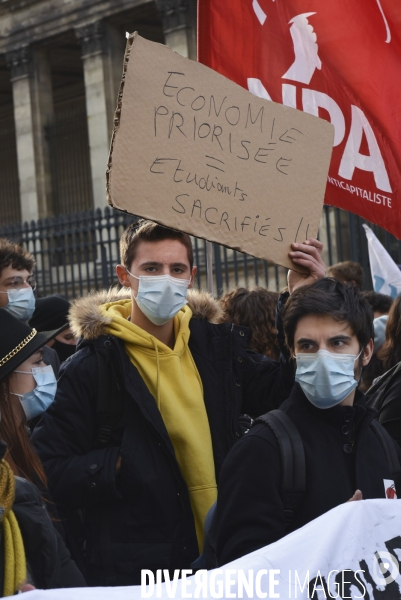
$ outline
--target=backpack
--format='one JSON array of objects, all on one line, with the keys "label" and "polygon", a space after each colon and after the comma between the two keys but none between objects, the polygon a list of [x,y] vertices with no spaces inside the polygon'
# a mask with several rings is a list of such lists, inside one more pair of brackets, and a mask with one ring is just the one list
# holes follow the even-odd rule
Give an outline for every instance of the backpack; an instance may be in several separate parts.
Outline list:
[{"label": "backpack", "polygon": [[[263,423],[271,428],[278,442],[281,456],[282,476],[282,495],[284,507],[285,527],[287,534],[292,523],[296,509],[306,490],[306,479],[305,456],[303,443],[297,428],[287,414],[280,410],[273,410],[255,419],[253,425]],[[210,509],[206,517],[204,525],[204,546],[203,553],[190,565],[194,569],[212,569],[218,566],[216,554],[217,532],[218,525],[217,520],[216,502]]]},{"label": "backpack", "polygon": [[[281,483],[285,522],[285,532],[288,533],[294,518],[296,509],[306,490],[306,478],[305,455],[303,443],[299,433],[295,425],[285,412],[276,409],[257,418],[252,425],[263,423],[271,428],[276,437],[279,447],[281,460],[282,476]],[[203,553],[190,565],[194,569],[212,569],[218,566],[216,553],[218,524],[217,517],[217,501],[210,509],[206,517],[204,527],[204,546]],[[374,431],[384,451],[393,476],[401,474],[401,467],[393,440],[380,424],[376,421],[371,421]]]}]

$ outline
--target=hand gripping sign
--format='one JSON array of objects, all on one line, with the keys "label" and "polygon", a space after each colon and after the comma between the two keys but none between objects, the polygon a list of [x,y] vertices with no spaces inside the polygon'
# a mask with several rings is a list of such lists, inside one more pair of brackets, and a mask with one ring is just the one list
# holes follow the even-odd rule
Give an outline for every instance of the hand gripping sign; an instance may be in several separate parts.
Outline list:
[{"label": "hand gripping sign", "polygon": [[399,91],[401,83],[401,3],[393,0],[333,0],[325,3],[320,0],[231,0],[225,3],[218,0],[199,0],[199,60],[257,95],[329,120],[335,127],[334,147],[329,173],[325,202],[350,211],[380,225],[401,239],[401,190],[400,181],[401,159],[401,104]]},{"label": "hand gripping sign", "polygon": [[150,42],[133,33],[128,39],[126,55],[107,173],[108,202],[115,208],[156,221],[169,227],[234,248],[287,267],[295,268],[288,256],[291,242],[300,241],[317,235],[333,141],[334,129],[332,125],[311,115],[258,98],[205,66],[182,57],[165,46]]}]

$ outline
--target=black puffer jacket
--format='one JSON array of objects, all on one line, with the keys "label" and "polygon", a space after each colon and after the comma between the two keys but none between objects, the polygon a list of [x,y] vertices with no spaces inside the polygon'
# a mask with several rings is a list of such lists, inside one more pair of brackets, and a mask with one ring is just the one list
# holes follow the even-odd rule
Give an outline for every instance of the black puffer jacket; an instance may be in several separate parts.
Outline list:
[{"label": "black puffer jacket", "polygon": [[[124,585],[140,583],[140,569],[187,568],[198,555],[198,550],[193,517],[187,488],[176,460],[173,447],[154,399],[136,369],[131,363],[120,340],[111,336],[105,336],[105,319],[99,310],[99,305],[123,297],[124,291],[117,298],[102,294],[82,299],[73,308],[73,330],[84,339],[78,352],[62,366],[56,399],[35,430],[32,439],[43,462],[54,500],[62,506],[80,508],[83,518],[89,567],[90,583],[100,585]],[[256,416],[276,407],[286,397],[291,381],[286,375],[286,366],[248,353],[246,349],[247,329],[229,324],[216,325],[210,322],[216,315],[216,307],[209,295],[192,293],[188,302],[194,315],[190,323],[190,349],[203,383],[204,398],[210,426],[217,479],[224,459],[234,443],[240,436],[239,415],[245,413]],[[105,356],[111,357],[121,374],[125,391],[125,410],[119,424],[113,429],[110,444],[107,448],[96,448],[98,384],[96,349]],[[116,463],[119,453],[122,457],[121,472],[116,477]]]},{"label": "black puffer jacket", "polygon": [[[307,399],[299,385],[295,384],[290,398],[280,406],[296,425],[304,445],[306,469],[306,491],[296,510],[290,531],[297,529],[338,505],[349,500],[357,489],[361,489],[364,499],[385,498],[385,480],[394,480],[400,495],[401,486],[400,473],[391,473],[386,454],[372,423],[377,414],[373,409],[367,408],[363,394],[357,390],[354,406],[337,406],[324,410],[314,407]],[[281,474],[281,456],[277,439],[268,425],[256,424],[233,448],[226,460],[221,473],[217,506],[217,558],[220,566],[274,542],[286,534]],[[394,444],[400,458],[401,452]]]}]

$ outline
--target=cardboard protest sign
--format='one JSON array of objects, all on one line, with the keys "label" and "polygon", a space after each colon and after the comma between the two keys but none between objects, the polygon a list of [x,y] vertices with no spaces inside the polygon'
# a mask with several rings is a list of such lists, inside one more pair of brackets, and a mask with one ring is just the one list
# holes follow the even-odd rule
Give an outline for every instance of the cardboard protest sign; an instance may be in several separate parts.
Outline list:
[{"label": "cardboard protest sign", "polygon": [[304,240],[317,234],[325,190],[334,136],[334,127],[322,119],[257,97],[207,67],[182,57],[163,45],[151,42],[135,34],[129,36],[107,174],[108,202],[116,208],[285,266],[294,267],[288,256],[291,242]]}]

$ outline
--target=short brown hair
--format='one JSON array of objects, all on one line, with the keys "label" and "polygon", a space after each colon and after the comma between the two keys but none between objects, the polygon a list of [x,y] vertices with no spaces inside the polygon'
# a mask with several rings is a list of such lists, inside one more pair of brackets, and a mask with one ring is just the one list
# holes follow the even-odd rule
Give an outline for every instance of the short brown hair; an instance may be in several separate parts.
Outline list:
[{"label": "short brown hair", "polygon": [[35,260],[33,256],[21,246],[4,238],[0,238],[0,277],[3,270],[4,269],[10,266],[15,269],[20,270],[26,270],[30,273],[32,273],[35,264]]},{"label": "short brown hair", "polygon": [[353,283],[361,290],[363,289],[364,279],[364,272],[362,266],[358,263],[351,261],[343,261],[335,264],[328,268],[327,275],[342,282]]},{"label": "short brown hair", "polygon": [[180,241],[186,247],[191,270],[193,266],[193,252],[191,240],[188,234],[168,228],[151,221],[146,220],[142,220],[136,223],[132,223],[124,232],[120,240],[120,257],[121,263],[125,268],[130,269],[132,263],[135,258],[136,250],[140,241],[149,242],[156,242],[168,239]]},{"label": "short brown hair", "polygon": [[234,290],[227,293],[220,299],[220,303],[224,311],[224,316],[219,322],[231,322],[237,325],[242,325],[250,328],[250,332],[248,342],[248,348],[257,352],[268,356],[273,359],[279,360],[280,352],[277,340],[277,331],[275,325],[275,311],[279,295],[277,292],[269,291],[261,287],[257,287],[252,290],[243,287],[239,287]]}]

